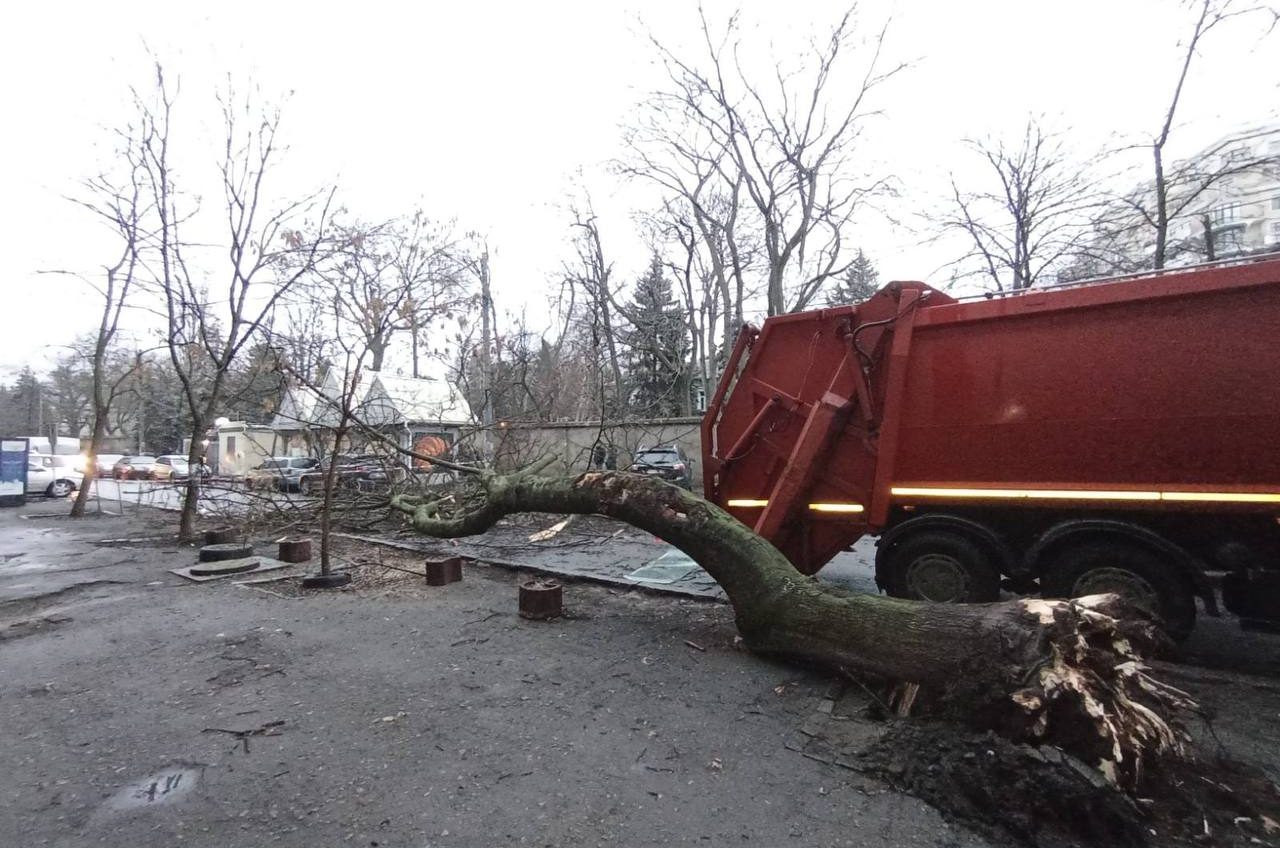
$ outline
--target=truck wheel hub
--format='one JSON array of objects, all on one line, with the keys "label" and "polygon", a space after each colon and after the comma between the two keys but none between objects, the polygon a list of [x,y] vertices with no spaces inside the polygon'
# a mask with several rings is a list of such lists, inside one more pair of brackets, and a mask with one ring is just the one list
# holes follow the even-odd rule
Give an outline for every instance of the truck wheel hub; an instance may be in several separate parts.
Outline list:
[{"label": "truck wheel hub", "polygon": [[1072,597],[1081,597],[1091,595],[1114,593],[1150,612],[1158,612],[1160,608],[1159,595],[1153,586],[1145,579],[1136,573],[1122,568],[1105,567],[1091,570],[1080,576],[1072,588]]},{"label": "truck wheel hub", "polygon": [[951,556],[936,553],[922,556],[911,562],[907,569],[906,582],[910,596],[928,601],[944,603],[962,601],[968,595],[969,583],[967,572],[959,560]]}]

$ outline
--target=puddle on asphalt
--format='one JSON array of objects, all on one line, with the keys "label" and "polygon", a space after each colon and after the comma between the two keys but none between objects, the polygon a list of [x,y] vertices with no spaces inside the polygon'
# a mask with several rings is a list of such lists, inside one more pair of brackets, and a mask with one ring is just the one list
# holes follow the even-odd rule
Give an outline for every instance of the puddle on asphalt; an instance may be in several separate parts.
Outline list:
[{"label": "puddle on asphalt", "polygon": [[168,767],[139,781],[127,785],[110,798],[105,806],[116,811],[127,811],[171,804],[181,799],[197,785],[204,767],[200,765],[179,763]]}]

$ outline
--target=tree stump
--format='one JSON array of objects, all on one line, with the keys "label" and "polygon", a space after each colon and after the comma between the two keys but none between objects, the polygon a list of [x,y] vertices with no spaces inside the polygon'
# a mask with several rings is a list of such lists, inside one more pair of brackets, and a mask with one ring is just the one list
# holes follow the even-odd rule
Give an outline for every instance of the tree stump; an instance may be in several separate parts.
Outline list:
[{"label": "tree stump", "polygon": [[202,546],[198,553],[198,560],[202,563],[216,562],[235,559],[241,559],[253,556],[254,552],[252,545],[240,543],[219,543]]},{"label": "tree stump", "polygon": [[521,617],[533,620],[544,620],[562,616],[562,585],[557,581],[536,579],[523,582],[519,588],[519,613]]},{"label": "tree stump", "polygon": [[440,560],[427,560],[425,564],[426,581],[427,585],[436,586],[441,586],[462,580],[462,557],[451,557]]},{"label": "tree stump", "polygon": [[229,544],[240,541],[241,535],[237,528],[224,526],[207,530],[203,534],[205,545],[211,545]]},{"label": "tree stump", "polygon": [[278,543],[278,559],[284,562],[291,563],[305,562],[311,559],[311,539],[281,539]]}]

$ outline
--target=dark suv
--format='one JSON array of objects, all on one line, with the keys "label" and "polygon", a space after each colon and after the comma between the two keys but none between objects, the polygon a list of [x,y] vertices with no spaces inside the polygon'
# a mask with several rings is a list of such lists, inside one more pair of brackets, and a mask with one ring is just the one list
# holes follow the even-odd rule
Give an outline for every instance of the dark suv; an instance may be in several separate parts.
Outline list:
[{"label": "dark suv", "polygon": [[636,473],[659,477],[666,481],[685,488],[691,488],[692,476],[692,464],[678,445],[665,445],[643,448],[637,452],[632,463],[627,470]]},{"label": "dark suv", "polygon": [[313,496],[323,494],[325,482],[331,461],[337,463],[335,487],[365,491],[375,490],[388,486],[397,475],[398,468],[389,460],[380,456],[365,455],[361,456],[339,456],[322,460],[314,467],[303,473],[297,482],[302,493]]}]

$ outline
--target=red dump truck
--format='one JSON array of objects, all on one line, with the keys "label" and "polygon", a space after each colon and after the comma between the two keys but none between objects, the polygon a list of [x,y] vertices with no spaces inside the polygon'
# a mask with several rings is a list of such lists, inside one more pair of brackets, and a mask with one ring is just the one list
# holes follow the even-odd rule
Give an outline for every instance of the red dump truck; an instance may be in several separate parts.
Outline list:
[{"label": "red dump truck", "polygon": [[812,574],[864,535],[877,535],[876,584],[890,595],[941,602],[995,601],[1001,589],[1059,597],[1117,591],[1159,613],[1175,636],[1191,631],[1199,598],[1209,614],[1218,615],[1217,585],[1227,609],[1262,627],[1280,621],[1280,258],[1194,268],[960,300],[919,282],[893,282],[862,304],[773,317],[741,333],[702,424],[704,494],[779,547],[802,573]]}]

